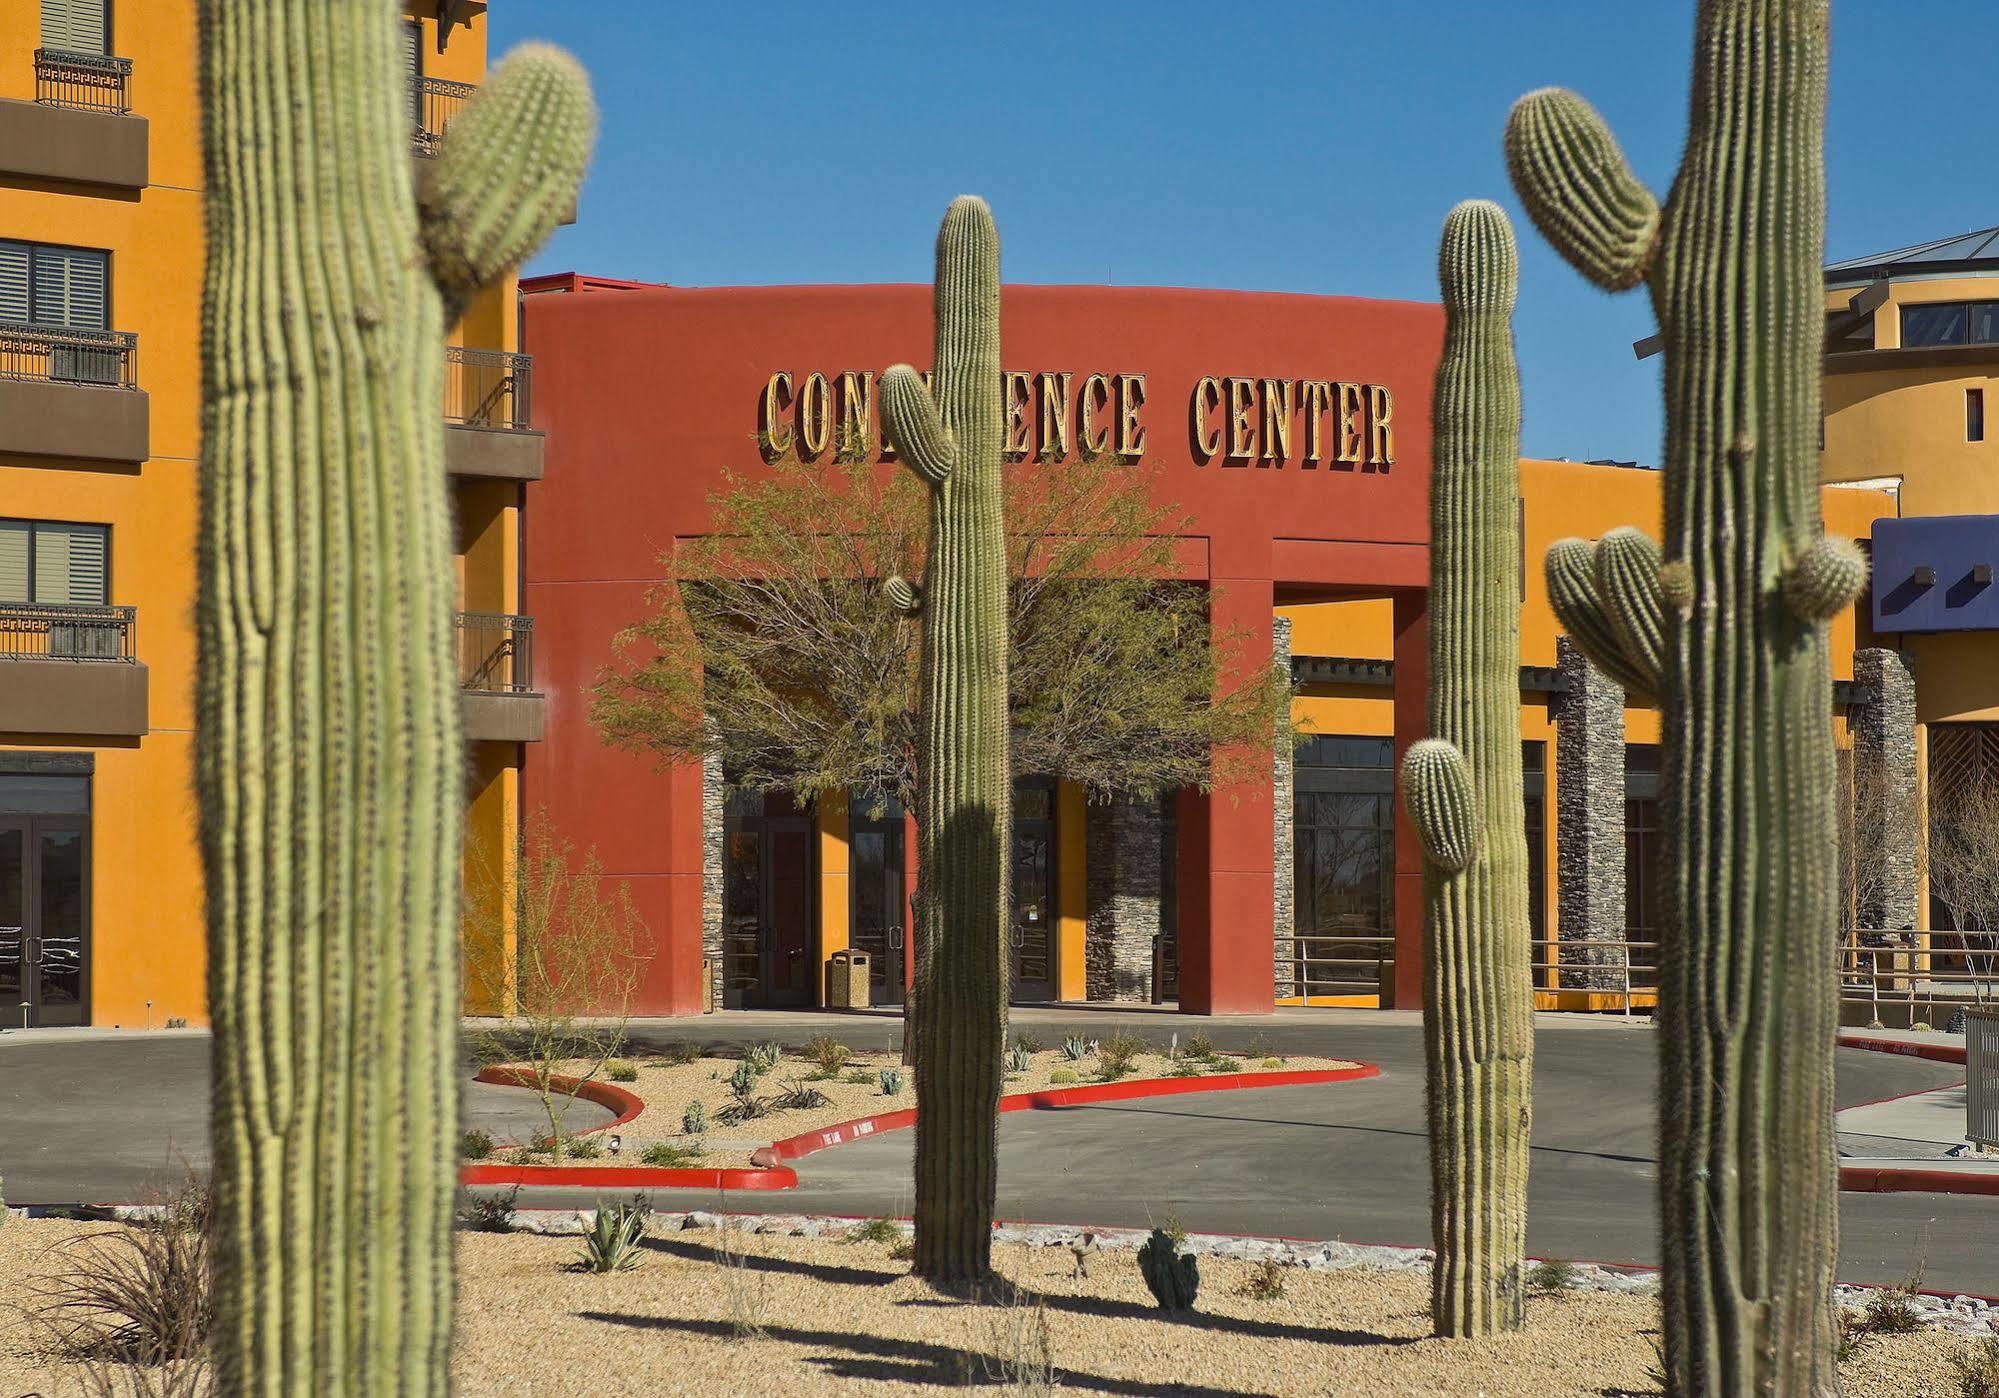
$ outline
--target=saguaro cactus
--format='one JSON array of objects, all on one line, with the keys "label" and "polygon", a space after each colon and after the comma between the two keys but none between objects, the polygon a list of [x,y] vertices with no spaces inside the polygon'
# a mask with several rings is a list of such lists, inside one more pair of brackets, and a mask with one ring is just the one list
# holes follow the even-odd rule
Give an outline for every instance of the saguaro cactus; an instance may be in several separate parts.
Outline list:
[{"label": "saguaro cactus", "polygon": [[936,244],[934,390],[908,365],[891,366],[881,381],[884,421],[897,452],[931,489],[926,575],[920,589],[896,577],[885,588],[890,605],[922,616],[918,923],[925,953],[916,998],[915,1272],[938,1284],[962,1285],[987,1275],[996,1191],[996,1125],[1005,1029],[1004,931],[1007,921],[1011,781],[1009,756],[1007,572],[999,471],[1003,435],[999,350],[999,242],[990,209],[969,195],[952,202]]},{"label": "saguaro cactus", "polygon": [[1497,205],[1474,200],[1455,207],[1444,226],[1438,266],[1447,326],[1433,410],[1428,721],[1431,736],[1411,746],[1404,761],[1405,804],[1424,849],[1424,1009],[1433,1237],[1433,1326],[1441,1336],[1470,1336],[1521,1328],[1533,1034],[1524,811],[1518,718],[1520,582],[1518,500],[1519,385],[1510,324],[1518,269],[1511,226]]},{"label": "saguaro cactus", "polygon": [[[1587,570],[1587,546],[1566,541],[1548,559],[1574,639],[1607,671],[1652,678],[1662,706],[1669,872],[1660,997],[1662,1044],[1660,1092],[1665,1355],[1670,1391],[1685,1395],[1812,1395],[1836,1392],[1832,1273],[1836,1252],[1836,1166],[1832,1128],[1837,869],[1827,619],[1856,595],[1864,576],[1852,545],[1823,538],[1814,436],[1819,412],[1827,0],[1703,0],[1698,9],[1688,143],[1670,198],[1662,208],[1630,172],[1599,116],[1576,95],[1550,90],[1523,97],[1510,119],[1505,146],[1515,182],[1538,227],[1583,274],[1609,290],[1647,283],[1665,348],[1664,564],[1627,536],[1604,540]],[[1658,609],[1656,661],[1646,653],[1646,617]]]},{"label": "saguaro cactus", "polygon": [[198,779],[208,908],[217,1292],[214,1350],[219,1390],[234,1394],[445,1392],[450,1329],[463,759],[453,641],[454,586],[441,411],[445,311],[535,247],[573,199],[595,126],[586,80],[568,57],[540,47],[510,57],[450,131],[426,181],[437,193],[418,206],[398,8],[375,0],[202,0],[200,46],[207,192],[198,622]]}]

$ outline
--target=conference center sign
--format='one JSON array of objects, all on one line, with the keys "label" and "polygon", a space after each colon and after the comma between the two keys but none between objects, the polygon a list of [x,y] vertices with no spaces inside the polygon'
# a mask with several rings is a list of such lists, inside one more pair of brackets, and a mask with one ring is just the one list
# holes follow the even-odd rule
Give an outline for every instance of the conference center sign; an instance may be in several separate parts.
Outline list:
[{"label": "conference center sign", "polygon": [[[1193,458],[1201,466],[1318,469],[1383,473],[1394,466],[1393,399],[1387,386],[1348,381],[1203,375],[1192,386],[1184,414]],[[1008,371],[1001,372],[1007,460],[1058,463],[1077,456],[1136,461],[1147,452],[1149,390],[1145,374]],[[893,460],[877,411],[877,374],[851,370],[833,373],[776,371],[765,382],[759,405],[757,439],[767,462],[795,454],[802,459]]]}]

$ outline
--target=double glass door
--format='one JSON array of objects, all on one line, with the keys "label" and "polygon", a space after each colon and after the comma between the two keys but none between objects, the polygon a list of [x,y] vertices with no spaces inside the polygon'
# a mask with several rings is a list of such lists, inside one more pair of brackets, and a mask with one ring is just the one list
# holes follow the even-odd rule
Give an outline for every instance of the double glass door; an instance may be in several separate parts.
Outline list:
[{"label": "double glass door", "polygon": [[10,1026],[54,1026],[83,1024],[87,1017],[88,921],[88,832],[84,816],[0,814],[0,1012]]}]

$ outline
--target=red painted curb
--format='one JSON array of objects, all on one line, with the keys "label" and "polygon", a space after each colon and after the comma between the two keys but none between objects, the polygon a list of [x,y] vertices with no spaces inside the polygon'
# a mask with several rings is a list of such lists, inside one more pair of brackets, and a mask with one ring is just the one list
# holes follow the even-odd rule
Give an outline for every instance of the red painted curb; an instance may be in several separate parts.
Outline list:
[{"label": "red painted curb", "polygon": [[[1053,1088],[1003,1096],[998,1107],[1001,1113],[1035,1109],[1049,1109],[1195,1092],[1221,1091],[1341,1082],[1379,1076],[1379,1066],[1363,1063],[1350,1068],[1229,1074],[1206,1077],[1144,1079]],[[782,1140],[753,1154],[752,1159],[762,1165],[795,1159],[864,1137],[909,1127],[916,1120],[916,1110],[908,1108],[857,1119]]]},{"label": "red painted curb", "polygon": [[1999,1196],[1999,1171],[1987,1173],[1906,1167],[1841,1166],[1839,1177],[1841,1191],[1879,1193],[1914,1192],[1972,1196]]},{"label": "red painted curb", "polygon": [[1838,1046],[1843,1047],[1919,1058],[1962,1066],[1966,1064],[1966,1049],[1959,1045],[1938,1044],[1875,1038],[1869,1036],[1843,1033],[1838,1036]]},{"label": "red painted curb", "polygon": [[460,1167],[460,1184],[651,1189],[678,1188],[769,1191],[794,1189],[798,1184],[796,1173],[788,1168],[699,1167],[665,1168],[636,1165],[547,1165],[475,1164]]},{"label": "red painted curb", "polygon": [[[609,1131],[634,1119],[645,1110],[645,1102],[635,1094],[614,1084],[596,1080],[580,1082],[572,1077],[554,1076],[549,1080],[552,1090],[602,1106],[614,1113],[614,1121],[575,1134],[580,1136]],[[532,1089],[534,1085],[533,1073],[526,1069],[493,1064],[475,1075],[475,1082]]]}]

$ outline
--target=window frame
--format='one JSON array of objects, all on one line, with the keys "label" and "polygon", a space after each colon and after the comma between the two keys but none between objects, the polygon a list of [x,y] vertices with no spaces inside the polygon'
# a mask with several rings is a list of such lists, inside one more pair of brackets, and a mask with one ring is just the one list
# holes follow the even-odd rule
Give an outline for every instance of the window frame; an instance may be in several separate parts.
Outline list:
[{"label": "window frame", "polygon": [[[0,600],[0,606],[39,607],[63,605],[110,606],[113,594],[113,569],[112,526],[107,523],[83,520],[42,519],[17,516],[0,516],[0,525],[22,524],[28,527],[27,582],[29,596],[27,600],[15,602]],[[35,598],[37,537],[43,528],[75,528],[101,530],[103,541],[103,600],[96,603],[75,604],[42,602]]]},{"label": "window frame", "polygon": [[[110,333],[115,323],[113,291],[113,249],[0,236],[0,247],[17,246],[28,250],[26,290],[28,318],[17,322],[0,318],[0,324],[59,330],[93,331],[97,333]],[[103,325],[96,327],[76,327],[38,320],[34,317],[37,270],[34,253],[37,249],[98,254],[103,260],[102,278],[103,294]]]}]

